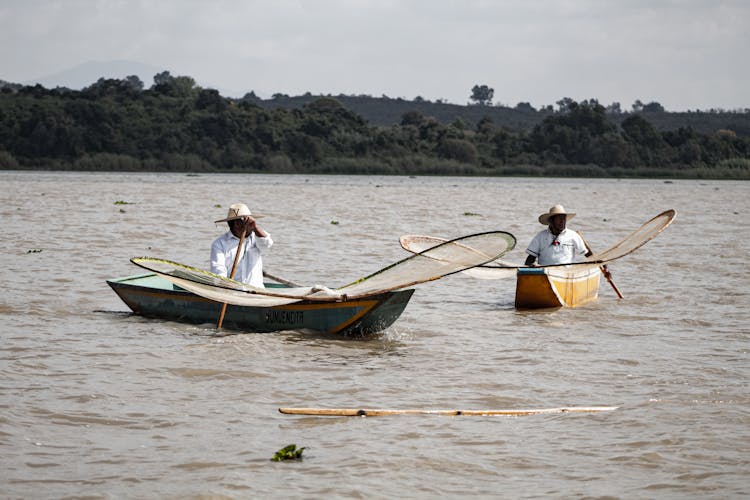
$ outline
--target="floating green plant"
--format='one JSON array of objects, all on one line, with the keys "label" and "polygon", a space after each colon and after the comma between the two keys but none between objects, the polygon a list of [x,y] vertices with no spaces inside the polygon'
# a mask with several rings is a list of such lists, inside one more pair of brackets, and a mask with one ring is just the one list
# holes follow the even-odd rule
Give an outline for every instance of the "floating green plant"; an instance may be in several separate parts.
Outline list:
[{"label": "floating green plant", "polygon": [[481,214],[470,212],[464,212],[463,216],[478,216]]},{"label": "floating green plant", "polygon": [[125,205],[134,204],[134,203],[121,200],[119,200],[114,202],[115,205]]},{"label": "floating green plant", "polygon": [[291,444],[276,452],[274,456],[271,460],[279,462],[289,460],[301,460],[303,451],[306,447],[297,448],[295,444]]},{"label": "floating green plant", "polygon": [[333,220],[329,223],[333,225],[338,225],[339,223],[339,221],[335,220]]}]

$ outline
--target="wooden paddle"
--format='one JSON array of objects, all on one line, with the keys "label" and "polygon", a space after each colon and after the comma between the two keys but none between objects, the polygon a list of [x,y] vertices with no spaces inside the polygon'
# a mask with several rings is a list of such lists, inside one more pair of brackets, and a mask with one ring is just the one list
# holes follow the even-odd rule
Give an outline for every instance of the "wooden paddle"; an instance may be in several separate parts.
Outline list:
[{"label": "wooden paddle", "polygon": [[[243,228],[235,257],[229,278],[233,280],[236,273],[237,266],[240,256],[242,250],[245,237],[245,231],[244,226]],[[221,330],[227,306],[227,303],[223,303],[219,318],[217,324],[217,328]]]},{"label": "wooden paddle", "polygon": [[[611,286],[620,300],[624,298],[617,286],[616,286],[605,263],[604,265],[600,266],[600,270]],[[581,237],[588,252],[593,253],[588,243],[584,237],[582,233],[578,232]]]}]

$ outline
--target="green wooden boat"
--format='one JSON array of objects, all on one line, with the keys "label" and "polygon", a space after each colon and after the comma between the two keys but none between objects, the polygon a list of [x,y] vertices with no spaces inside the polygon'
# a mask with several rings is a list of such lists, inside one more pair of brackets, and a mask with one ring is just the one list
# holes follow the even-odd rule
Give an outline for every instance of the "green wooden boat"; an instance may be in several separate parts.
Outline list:
[{"label": "green wooden boat", "polygon": [[[376,333],[392,325],[403,312],[413,293],[413,288],[379,294],[364,298],[334,302],[326,302],[302,300],[291,304],[271,307],[257,307],[228,305],[224,318],[223,327],[248,332],[270,332],[286,330],[307,330],[352,336]],[[109,285],[133,312],[142,316],[197,324],[216,323],[223,304],[182,289],[154,273],[149,273],[108,280]],[[285,284],[267,283],[267,288],[285,288]]]}]

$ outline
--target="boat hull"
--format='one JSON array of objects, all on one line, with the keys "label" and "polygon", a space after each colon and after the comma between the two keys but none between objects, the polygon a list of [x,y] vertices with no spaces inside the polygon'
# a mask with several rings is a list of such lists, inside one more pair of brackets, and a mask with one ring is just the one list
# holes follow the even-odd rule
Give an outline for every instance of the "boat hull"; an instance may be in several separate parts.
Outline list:
[{"label": "boat hull", "polygon": [[[260,333],[287,330],[308,330],[346,335],[365,335],[375,333],[392,325],[404,310],[415,290],[407,289],[349,301],[333,302],[301,301],[286,305],[270,307],[255,307],[227,305],[222,327],[231,329]],[[181,289],[155,274],[145,274],[109,280],[108,284],[133,312],[143,316],[197,324],[214,323],[218,320],[222,304]]]},{"label": "boat hull", "polygon": [[555,308],[564,307],[578,307],[594,300],[598,297],[598,293],[601,271],[598,266],[568,269],[560,267],[544,268],[518,268],[517,277],[515,304],[516,308],[523,309]]}]

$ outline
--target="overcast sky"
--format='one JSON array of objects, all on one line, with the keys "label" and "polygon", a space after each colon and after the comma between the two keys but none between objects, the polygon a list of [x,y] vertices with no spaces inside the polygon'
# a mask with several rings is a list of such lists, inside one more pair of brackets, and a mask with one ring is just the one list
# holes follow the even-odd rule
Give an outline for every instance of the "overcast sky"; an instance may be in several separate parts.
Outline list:
[{"label": "overcast sky", "polygon": [[195,1],[158,0],[129,1],[123,0],[0,0],[0,80],[26,82],[66,70],[88,61],[128,60],[168,69],[174,75],[193,76],[200,86],[217,88],[225,95],[240,96],[253,89],[261,98],[275,94],[355,94],[436,100],[466,104],[474,84],[485,84],[494,89],[494,102],[510,106],[527,101],[537,108],[569,96],[577,101],[594,97],[606,105],[617,101],[627,110],[636,99],[659,102],[669,110],[750,108],[750,0],[255,0]]}]

